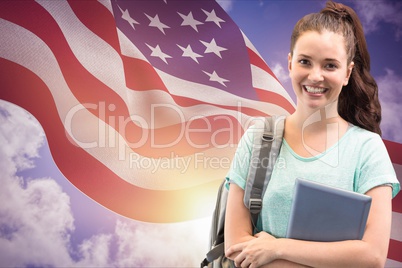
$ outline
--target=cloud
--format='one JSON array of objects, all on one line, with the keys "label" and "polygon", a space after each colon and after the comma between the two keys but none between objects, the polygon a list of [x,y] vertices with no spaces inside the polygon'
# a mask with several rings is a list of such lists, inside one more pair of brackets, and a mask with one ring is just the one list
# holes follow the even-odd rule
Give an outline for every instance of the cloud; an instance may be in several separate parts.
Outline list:
[{"label": "cloud", "polygon": [[198,267],[207,252],[209,229],[211,222],[210,218],[194,220],[194,221],[170,224],[159,224],[118,221],[116,227],[116,235],[118,245],[116,266],[121,267],[133,266],[138,267]]},{"label": "cloud", "polygon": [[273,72],[282,83],[285,83],[289,81],[290,80],[287,68],[286,69],[279,63],[274,63],[271,69]]},{"label": "cloud", "polygon": [[80,256],[79,260],[74,263],[73,267],[113,267],[111,256],[111,249],[113,234],[99,234],[83,241],[78,247],[78,255]]},{"label": "cloud", "polygon": [[16,172],[33,167],[33,158],[38,157],[38,150],[42,145],[44,141],[43,131],[38,122],[27,112],[11,104],[1,101],[0,106],[0,179],[1,183],[0,192],[0,253],[1,265],[10,267],[14,266],[37,265],[45,264],[54,265],[61,263],[71,263],[67,248],[69,240],[69,233],[74,230],[69,198],[66,194],[62,192],[61,187],[53,180],[48,178],[26,179],[16,176]]},{"label": "cloud", "polygon": [[401,14],[402,10],[402,3],[398,1],[389,1],[383,0],[381,1],[355,1],[355,9],[359,16],[362,22],[364,30],[366,34],[379,30],[379,24],[382,22],[388,23],[395,26],[395,37],[398,42],[402,36],[402,18]]},{"label": "cloud", "polygon": [[4,101],[0,101],[0,133],[1,151],[3,159],[0,159],[0,169],[3,175],[4,173],[11,174],[17,170],[23,170],[32,167],[33,163],[31,158],[38,157],[38,148],[41,147],[44,142],[44,133],[39,123],[26,111],[10,103]]},{"label": "cloud", "polygon": [[386,69],[386,74],[383,76],[376,79],[378,84],[379,92],[379,97],[381,102],[382,110],[382,118],[381,127],[383,134],[383,138],[391,140],[397,142],[402,143],[402,137],[400,133],[402,129],[402,117],[398,116],[402,113],[402,107],[400,103],[402,99],[402,90],[400,86],[402,83],[402,77],[397,76],[394,71],[390,69]]},{"label": "cloud", "polygon": [[[34,167],[34,159],[39,157],[38,151],[45,141],[43,131],[38,122],[27,112],[11,104],[0,101],[0,252],[1,266],[12,267],[36,266],[73,267],[198,267],[207,250],[211,218],[171,224],[155,224],[139,222],[118,216],[111,212],[111,217],[115,217],[116,223],[114,231],[105,233],[101,232],[77,242],[72,241],[71,237],[78,227],[74,225],[74,214],[71,208],[69,195],[65,193],[58,183],[52,178],[25,178],[15,175],[21,170]],[[99,225],[93,229],[101,229]]]}]

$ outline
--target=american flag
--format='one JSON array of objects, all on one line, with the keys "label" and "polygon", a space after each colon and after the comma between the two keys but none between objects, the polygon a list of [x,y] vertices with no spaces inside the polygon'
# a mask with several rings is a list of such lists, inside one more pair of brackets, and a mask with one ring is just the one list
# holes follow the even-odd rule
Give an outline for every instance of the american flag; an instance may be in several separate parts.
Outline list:
[{"label": "american flag", "polygon": [[[255,116],[271,114],[290,114],[294,109],[294,103],[255,48],[234,22],[216,2],[211,0],[193,1],[154,0],[148,1],[0,1],[0,31],[2,38],[0,45],[1,90],[0,98],[21,106],[34,115],[44,128],[55,163],[70,182],[87,195],[105,207],[127,217],[146,222],[176,222],[207,216],[212,211],[218,186],[227,171],[237,143],[244,130]],[[402,242],[400,226],[392,235],[389,258],[401,262]],[[398,174],[402,175],[401,144],[386,142]],[[402,204],[400,195],[394,201],[394,216],[401,224]]]}]

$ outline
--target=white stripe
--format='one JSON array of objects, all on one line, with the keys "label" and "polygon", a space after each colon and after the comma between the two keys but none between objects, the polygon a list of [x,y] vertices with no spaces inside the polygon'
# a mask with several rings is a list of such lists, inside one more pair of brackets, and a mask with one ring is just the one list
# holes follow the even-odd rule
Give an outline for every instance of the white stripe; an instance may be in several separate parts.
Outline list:
[{"label": "white stripe", "polygon": [[124,69],[120,55],[106,42],[87,28],[76,16],[67,1],[40,1],[39,3],[51,14],[60,27],[63,34],[76,58],[82,65],[86,69],[100,81],[114,91],[124,100],[126,100]]},{"label": "white stripe", "polygon": [[264,70],[256,66],[252,65],[251,68],[253,75],[253,87],[277,93],[277,94],[281,95],[287,100],[294,106],[295,106],[294,102],[293,101],[289,95],[284,89],[282,85],[273,77],[272,76],[267,74]]},{"label": "white stripe", "polygon": [[402,181],[402,165],[401,165],[394,163],[393,162],[393,166],[395,170],[397,177],[398,178],[401,183]]},{"label": "white stripe", "polygon": [[396,268],[400,267],[398,268],[402,267],[402,262],[394,261],[396,260],[387,259],[384,267],[387,268]]},{"label": "white stripe", "polygon": [[127,36],[119,29],[117,28],[118,37],[120,45],[121,53],[121,54],[126,56],[129,57],[139,59],[149,63],[146,58],[142,53],[135,45],[135,44],[131,42]]},{"label": "white stripe", "polygon": [[262,57],[257,50],[250,40],[248,38],[240,28],[242,35],[242,36],[245,42],[246,46],[250,49],[255,53],[262,59]]},{"label": "white stripe", "polygon": [[391,235],[391,239],[397,240],[402,242],[402,213],[394,212],[392,212],[392,222]]},{"label": "white stripe", "polygon": [[97,0],[100,4],[104,5],[107,9],[112,15],[113,17],[113,10],[111,2],[108,0]]}]

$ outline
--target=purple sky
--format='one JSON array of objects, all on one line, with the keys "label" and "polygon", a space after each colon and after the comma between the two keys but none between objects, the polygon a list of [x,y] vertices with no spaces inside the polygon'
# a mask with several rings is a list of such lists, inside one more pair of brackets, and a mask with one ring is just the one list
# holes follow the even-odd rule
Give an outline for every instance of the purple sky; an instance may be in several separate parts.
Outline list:
[{"label": "purple sky", "polygon": [[[66,180],[53,163],[43,132],[36,120],[20,109],[4,102],[0,102],[0,177],[2,185],[0,191],[0,266],[46,265],[55,266],[61,265],[82,267],[93,266],[170,266],[179,267],[198,266],[207,248],[210,219],[202,219],[183,223],[159,225],[134,221],[115,214],[89,199]],[[384,138],[401,143],[402,117],[402,110],[399,104],[402,99],[402,1],[369,1],[349,2],[361,17],[366,31],[368,44],[372,59],[372,73],[378,82],[383,109],[383,124]],[[253,1],[223,0],[222,5],[251,41],[278,77],[291,96],[293,95],[287,73],[287,56],[289,48],[289,37],[294,24],[302,15],[318,11],[326,1]]]}]

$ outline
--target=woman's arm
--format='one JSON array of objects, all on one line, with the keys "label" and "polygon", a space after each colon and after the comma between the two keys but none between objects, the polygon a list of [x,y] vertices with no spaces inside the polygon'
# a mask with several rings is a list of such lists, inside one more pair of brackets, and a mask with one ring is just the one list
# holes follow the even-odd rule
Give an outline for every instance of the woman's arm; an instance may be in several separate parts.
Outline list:
[{"label": "woman's arm", "polygon": [[[257,239],[257,238],[253,236],[253,229],[249,210],[245,206],[243,202],[244,196],[244,190],[235,184],[231,184],[230,187],[226,208],[225,229],[225,252],[233,245],[238,245],[242,243]],[[294,263],[284,260],[279,260],[279,259],[270,263],[270,267],[278,267],[282,268],[289,267],[305,267],[305,266]],[[242,251],[241,250],[237,251],[232,251],[225,256],[232,260]],[[268,234],[265,235],[269,236]]]},{"label": "woman's arm", "polygon": [[264,239],[264,235],[259,239],[245,243],[241,243],[233,246],[227,251],[229,255],[233,252],[239,252],[234,261],[242,266],[257,267],[271,262],[272,259],[279,259],[314,267],[383,267],[386,260],[390,236],[391,220],[392,216],[391,199],[391,187],[387,186],[381,186],[368,191],[366,194],[372,197],[372,202],[365,233],[362,240],[354,240],[335,242],[313,242],[289,239]]},{"label": "woman's arm", "polygon": [[[233,245],[254,239],[253,234],[253,229],[250,216],[250,212],[245,206],[243,202],[244,194],[244,190],[237,185],[233,183],[230,186],[228,198],[226,207],[225,230],[225,251]],[[233,259],[240,252],[234,252],[227,258]]]}]

